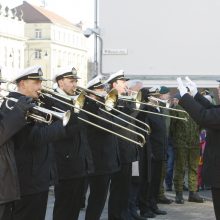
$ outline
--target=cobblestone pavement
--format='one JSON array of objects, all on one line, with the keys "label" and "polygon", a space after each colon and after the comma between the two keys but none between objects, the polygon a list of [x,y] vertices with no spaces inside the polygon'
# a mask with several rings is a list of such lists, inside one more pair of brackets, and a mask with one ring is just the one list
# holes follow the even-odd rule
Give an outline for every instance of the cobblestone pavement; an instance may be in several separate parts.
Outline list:
[{"label": "cobblestone pavement", "polygon": [[[188,191],[184,193],[185,204],[181,205],[173,203],[170,205],[165,205],[159,204],[160,209],[167,211],[168,214],[164,216],[158,216],[155,218],[150,218],[153,220],[206,220],[215,220],[212,201],[211,196],[211,192],[208,190],[204,190],[206,191],[201,191],[200,194],[201,195],[206,199],[206,202],[202,204],[187,202],[188,195]],[[47,213],[46,220],[52,220],[52,211],[53,207],[54,199],[53,193],[50,192],[48,203]],[[107,220],[107,206],[106,206],[102,215],[101,220]],[[167,192],[166,195],[170,198],[174,200],[175,196],[174,192]],[[81,210],[80,216],[79,220],[84,220],[85,212],[85,210]]]}]

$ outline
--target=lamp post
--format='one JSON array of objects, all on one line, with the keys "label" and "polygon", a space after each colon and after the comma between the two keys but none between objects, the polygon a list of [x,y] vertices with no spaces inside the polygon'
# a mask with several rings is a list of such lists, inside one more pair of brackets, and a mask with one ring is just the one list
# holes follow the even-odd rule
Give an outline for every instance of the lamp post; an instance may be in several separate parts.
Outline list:
[{"label": "lamp post", "polygon": [[88,28],[83,32],[84,36],[88,38],[93,34],[95,35],[95,39],[99,38],[99,67],[98,69],[97,54],[97,46],[95,43],[94,48],[94,59],[95,67],[95,71],[98,75],[102,75],[102,56],[103,44],[103,40],[100,36],[100,29],[96,28]]},{"label": "lamp post", "polygon": [[[32,53],[31,54],[30,56],[29,52],[28,50],[28,55],[27,66],[30,66],[30,62],[33,55],[37,56],[36,55],[36,53],[39,53],[39,55],[38,59],[41,59],[41,56],[42,50],[36,50]],[[47,50],[44,55],[44,57],[47,57],[48,55]]]},{"label": "lamp post", "polygon": [[[98,66],[97,51],[97,34],[95,34],[94,37],[94,59],[95,67],[95,71],[98,75],[99,72],[98,71]],[[94,29],[91,30],[98,30],[98,0],[94,0]],[[94,31],[93,33],[95,33]],[[98,32],[99,34],[99,31]]]}]

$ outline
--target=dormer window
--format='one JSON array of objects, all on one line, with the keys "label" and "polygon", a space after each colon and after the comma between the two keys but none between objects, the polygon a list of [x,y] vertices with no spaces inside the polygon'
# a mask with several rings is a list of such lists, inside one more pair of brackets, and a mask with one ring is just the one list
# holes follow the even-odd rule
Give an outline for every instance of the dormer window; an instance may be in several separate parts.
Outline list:
[{"label": "dormer window", "polygon": [[41,39],[42,37],[42,30],[40,29],[35,29],[35,38],[37,39]]}]

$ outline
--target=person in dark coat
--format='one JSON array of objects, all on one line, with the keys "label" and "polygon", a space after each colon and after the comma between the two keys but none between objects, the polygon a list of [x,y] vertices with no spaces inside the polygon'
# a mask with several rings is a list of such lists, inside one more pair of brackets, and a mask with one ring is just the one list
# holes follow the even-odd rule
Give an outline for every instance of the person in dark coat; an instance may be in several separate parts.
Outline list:
[{"label": "person in dark coat", "polygon": [[[18,132],[13,137],[15,158],[17,167],[21,196],[20,200],[15,201],[12,208],[12,220],[19,220],[29,219],[36,220],[44,220],[46,211],[48,194],[49,187],[53,178],[51,175],[52,162],[53,158],[53,149],[50,142],[66,137],[70,133],[74,132],[75,125],[71,130],[71,126],[63,127],[61,120],[51,123],[53,124],[47,125],[30,119],[26,125]],[[37,66],[26,68],[15,77],[15,81],[19,92],[10,92],[8,97],[18,99],[22,97],[30,96],[34,99],[38,99],[38,91],[41,89],[42,75],[41,67]],[[14,101],[3,102],[1,109],[4,114],[11,111],[8,107],[12,108],[16,105]]]},{"label": "person in dark coat", "polygon": [[[198,92],[196,84],[186,77],[187,83],[185,87],[180,77],[177,80],[178,84],[178,88],[180,92],[181,98],[179,103],[189,114],[201,127],[207,129],[207,133],[206,140],[207,141],[205,150],[204,155],[204,162],[202,172],[204,183],[211,186],[214,207],[216,218],[218,220],[220,220],[220,147],[219,149],[220,141],[220,107],[212,104],[204,97]],[[190,92],[188,95],[188,88]]]},{"label": "person in dark coat", "polygon": [[[86,211],[85,220],[99,220],[104,207],[107,196],[111,175],[116,172],[120,170],[120,162],[118,144],[118,140],[115,135],[94,126],[88,124],[87,129],[88,139],[89,145],[91,149],[94,163],[94,173],[88,176],[88,180],[90,191],[88,199],[88,203]],[[115,120],[111,116],[100,110],[105,108],[102,105],[88,98],[87,99],[84,109],[94,114],[111,121]],[[100,76],[96,76],[87,84],[87,88],[101,95],[104,94],[104,84],[102,84]],[[114,125],[108,123],[104,121],[89,115],[88,117],[89,121],[110,130],[115,131]],[[104,102],[102,101],[104,100],[90,93],[90,97],[96,100]]]},{"label": "person in dark coat", "polygon": [[[128,208],[130,187],[132,172],[132,162],[137,161],[138,159],[138,151],[137,146],[133,143],[120,139],[118,139],[120,156],[121,166],[121,170],[113,174],[111,178],[110,191],[108,207],[108,220],[128,220],[129,218]],[[125,94],[127,91],[126,81],[129,80],[124,76],[124,72],[125,71],[121,70],[111,75],[106,81],[105,84],[109,84],[111,89],[113,88],[117,90],[119,95]],[[125,113],[129,113],[132,116],[137,116],[136,112],[128,111],[127,107],[126,109],[122,109]],[[127,102],[120,101],[118,105],[126,106]],[[125,136],[131,135],[126,131],[122,133]],[[133,138],[135,140],[136,137],[129,136],[129,138]],[[135,123],[134,121],[128,121]]]},{"label": "person in dark coat", "polygon": [[[15,159],[14,154],[14,144],[11,138],[26,124],[26,114],[29,109],[33,107],[32,100],[26,97],[21,97],[15,105],[11,111],[6,114],[2,114],[0,111],[0,171],[1,175],[0,182],[0,219],[2,220],[11,218],[11,209],[14,201],[20,199],[20,191],[17,171]],[[0,84],[3,82],[0,78]]]},{"label": "person in dark coat", "polygon": [[[149,136],[149,140],[152,152],[151,165],[151,181],[147,184],[141,189],[139,207],[141,216],[148,218],[152,218],[158,215],[163,215],[167,214],[166,211],[160,210],[157,204],[157,197],[159,192],[162,172],[162,166],[163,162],[166,158],[166,148],[167,144],[166,127],[165,121],[163,116],[157,115],[157,113],[161,113],[159,108],[154,107],[145,105],[144,110],[149,111],[156,114],[147,113],[147,116],[149,124],[151,128],[151,133]],[[145,102],[147,99],[147,93],[146,96]],[[157,103],[152,103],[155,104]]]},{"label": "person in dark coat", "polygon": [[[53,143],[55,150],[56,159],[58,171],[58,182],[55,186],[55,200],[53,212],[53,220],[61,220],[66,219],[77,220],[79,215],[80,210],[84,194],[84,188],[86,177],[90,174],[94,172],[94,167],[93,163],[92,154],[88,142],[87,131],[85,123],[77,119],[77,131],[67,138],[62,139]],[[56,75],[54,80],[58,83],[58,88],[55,90],[60,94],[69,97],[71,97],[75,95],[76,88],[78,79],[77,72],[75,68],[70,66],[60,69]],[[53,106],[65,111],[72,108],[58,101],[54,101]],[[87,118],[83,112],[79,112],[78,116],[87,119]],[[68,103],[73,104],[71,101]]]},{"label": "person in dark coat", "polygon": [[[146,220],[147,218],[139,215],[138,212],[139,194],[141,194],[141,189],[149,184],[151,173],[150,175],[151,152],[151,148],[149,140],[149,133],[145,132],[141,132],[145,136],[146,142],[143,147],[139,147],[138,149],[139,153],[139,161],[132,163],[132,177],[130,190],[129,197],[129,210],[130,218],[133,220]],[[139,101],[143,102],[145,101],[144,97],[147,90],[149,92],[147,88],[142,88],[144,84],[140,81],[136,80],[130,81],[128,81],[128,88],[130,92],[129,96],[133,94],[131,93],[136,93],[136,96],[140,91],[141,93],[141,97],[144,99]],[[145,113],[138,111],[138,114],[137,119],[147,124],[149,124],[148,119],[148,115]],[[145,130],[146,130],[146,126],[138,123],[136,121],[136,125],[143,128]],[[143,110],[144,106],[142,104],[139,109]]]}]

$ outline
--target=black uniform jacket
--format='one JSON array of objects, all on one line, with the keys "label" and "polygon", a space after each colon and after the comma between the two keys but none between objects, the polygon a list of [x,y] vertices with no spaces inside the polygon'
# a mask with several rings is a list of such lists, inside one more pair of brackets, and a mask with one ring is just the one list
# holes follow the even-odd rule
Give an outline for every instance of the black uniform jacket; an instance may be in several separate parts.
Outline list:
[{"label": "black uniform jacket", "polygon": [[18,177],[15,159],[14,154],[14,145],[12,141],[11,142],[11,137],[17,132],[24,126],[26,122],[23,113],[20,109],[15,107],[15,108],[6,114],[4,116],[1,112],[0,115],[0,204],[6,203],[20,198],[20,189],[18,181]]},{"label": "black uniform jacket", "polygon": [[[58,175],[59,179],[68,179],[81,177],[85,176],[94,172],[94,166],[93,162],[92,155],[88,142],[87,131],[85,123],[79,120],[76,122],[72,122],[76,124],[77,129],[72,135],[67,138],[63,138],[53,143],[55,149],[57,166],[58,170]],[[71,114],[76,115],[70,107],[58,101],[54,101],[53,105],[58,108],[64,111],[71,110]],[[86,115],[82,111],[77,115],[84,119],[88,120]],[[74,103],[69,103],[72,104]]]},{"label": "black uniform jacket", "polygon": [[[147,116],[149,124],[151,129],[151,133],[149,137],[150,144],[152,149],[152,159],[157,160],[165,160],[166,158],[166,150],[168,142],[167,138],[166,127],[165,121],[163,116],[158,115],[149,113],[148,112]],[[157,113],[161,113],[155,107],[147,106],[143,109],[145,110]]]},{"label": "black uniform jacket", "polygon": [[[123,139],[119,137],[118,140],[120,154],[120,158],[121,164],[127,164],[138,160],[139,158],[138,149],[138,145],[134,144],[134,143]],[[137,111],[133,111],[132,109],[134,108],[134,104],[132,103],[121,100],[119,100],[118,105],[120,106],[124,106],[124,108],[119,108],[119,110],[133,117],[137,117],[138,113]],[[122,129],[121,131],[120,129],[120,134],[136,141],[138,140],[136,134],[134,134],[126,130]],[[135,124],[136,122],[134,121],[136,120],[130,119],[122,114],[118,113],[115,113],[117,116],[122,118],[129,122]],[[132,130],[137,130],[133,126],[126,124],[117,119],[114,121]],[[113,113],[115,112],[113,111],[112,111]]]},{"label": "black uniform jacket", "polygon": [[194,99],[188,94],[186,94],[181,98],[179,103],[190,115],[198,124],[207,129],[206,146],[204,154],[204,161],[202,173],[204,182],[210,186],[220,188],[220,106],[216,106],[211,104],[208,100],[201,95],[202,94],[197,93]]},{"label": "black uniform jacket", "polygon": [[[94,164],[95,171],[94,175],[110,174],[111,173],[118,171],[120,168],[120,162],[118,144],[118,139],[116,135],[114,135],[92,125],[87,125],[87,128],[88,140],[92,153]],[[106,119],[110,121],[114,121],[113,120],[112,116],[109,115],[99,109],[99,105],[95,102],[88,99],[87,100],[85,104],[84,109],[94,114]],[[90,115],[88,115],[88,120],[93,123],[99,126],[101,126],[112,131],[117,132],[118,129],[114,129],[114,125],[113,125],[102,120],[94,117]]]},{"label": "black uniform jacket", "polygon": [[[53,149],[50,143],[59,139],[66,136],[66,130],[63,126],[61,120],[55,122],[48,126],[47,124],[43,123],[39,123],[32,121],[29,123],[13,136],[15,157],[18,171],[19,183],[20,183],[21,195],[28,195],[41,192],[48,190],[51,180],[51,170],[53,158]],[[22,95],[15,92],[11,92],[8,97],[18,98]],[[2,111],[5,112],[10,111],[6,107],[4,102],[2,105]],[[8,105],[13,106],[15,102],[9,101]]]},{"label": "black uniform jacket", "polygon": [[[141,176],[148,180],[149,183],[151,179],[151,165],[152,151],[152,147],[150,141],[150,134],[145,133],[147,132],[143,132],[141,133],[145,136],[146,142],[142,148],[141,147],[137,148],[139,149],[140,161],[139,172],[140,170],[140,176]],[[149,125],[150,125],[148,117],[148,114],[143,112],[139,112],[137,119]],[[136,125],[137,125],[142,128],[147,130],[146,126],[137,122]],[[146,106],[141,105],[140,109],[145,110],[146,110]]]}]

